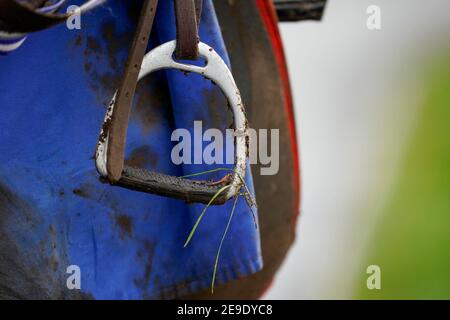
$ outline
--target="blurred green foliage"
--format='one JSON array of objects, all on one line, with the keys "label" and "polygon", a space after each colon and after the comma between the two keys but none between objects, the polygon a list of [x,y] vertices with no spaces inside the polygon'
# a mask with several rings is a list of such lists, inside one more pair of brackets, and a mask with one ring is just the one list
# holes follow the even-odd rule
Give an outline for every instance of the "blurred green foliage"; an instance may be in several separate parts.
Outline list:
[{"label": "blurred green foliage", "polygon": [[450,299],[450,50],[446,55],[434,60],[424,73],[425,95],[421,109],[417,126],[412,136],[396,183],[387,206],[382,214],[382,219],[368,253],[367,266],[372,264],[379,265],[381,269],[381,290],[368,290],[366,286],[367,273],[362,275],[356,298],[363,299]]}]

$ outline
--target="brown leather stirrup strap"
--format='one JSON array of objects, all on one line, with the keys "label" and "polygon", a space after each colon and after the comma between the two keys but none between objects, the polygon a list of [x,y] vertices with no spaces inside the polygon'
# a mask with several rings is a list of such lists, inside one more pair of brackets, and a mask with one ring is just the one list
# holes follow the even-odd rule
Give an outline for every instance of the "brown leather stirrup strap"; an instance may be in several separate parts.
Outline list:
[{"label": "brown leather stirrup strap", "polygon": [[199,40],[198,31],[202,8],[202,4],[203,0],[174,0],[175,8],[177,35],[176,58],[184,60],[196,60],[198,57],[198,44]]},{"label": "brown leather stirrup strap", "polygon": [[156,11],[158,0],[145,0],[141,12],[136,33],[135,34],[129,55],[127,60],[123,77],[115,99],[114,111],[111,116],[107,154],[107,168],[109,181],[113,183],[118,181],[121,177],[124,165],[124,155],[129,117],[132,106],[133,97],[135,92],[139,73],[146,50],[152,27]]}]

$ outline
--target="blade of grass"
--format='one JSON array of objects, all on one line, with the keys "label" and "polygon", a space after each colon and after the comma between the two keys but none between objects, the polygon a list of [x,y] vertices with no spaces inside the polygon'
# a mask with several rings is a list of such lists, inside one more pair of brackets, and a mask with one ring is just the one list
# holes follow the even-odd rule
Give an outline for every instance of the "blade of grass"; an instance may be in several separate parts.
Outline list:
[{"label": "blade of grass", "polygon": [[182,178],[186,178],[198,176],[210,173],[221,171],[234,171],[233,169],[227,168],[218,168],[214,169],[197,173],[187,175],[179,177]]},{"label": "blade of grass", "polygon": [[253,219],[255,227],[256,230],[257,228],[257,223],[256,216],[253,210],[253,207],[257,208],[256,200],[255,199],[251,193],[246,183],[244,178],[238,174],[232,169],[228,168],[217,168],[210,170],[201,172],[183,176],[179,177],[182,178],[186,178],[198,176],[210,173],[221,171],[229,171],[233,172],[238,175],[239,178],[243,184],[244,190],[245,188],[244,196],[248,207]]},{"label": "blade of grass", "polygon": [[230,171],[235,173],[239,178],[243,184],[243,186],[247,195],[245,196],[249,198],[250,205],[257,208],[256,202],[247,185],[244,178],[233,170],[234,169],[226,168],[217,168],[210,170],[183,176],[179,177],[182,178],[186,178],[198,176],[210,173],[221,171]]},{"label": "blade of grass", "polygon": [[214,286],[216,275],[219,257],[224,240],[228,232],[235,210],[239,196],[236,196],[233,205],[232,210],[230,215],[224,232],[220,242],[216,256],[213,274],[211,285],[211,292],[214,293]]},{"label": "blade of grass", "polygon": [[205,207],[197,220],[190,233],[184,245],[185,248],[189,243],[195,232],[198,226],[204,215],[209,207],[219,195],[227,189],[231,187],[231,185],[226,185],[217,191],[215,195],[213,196],[209,202]]}]

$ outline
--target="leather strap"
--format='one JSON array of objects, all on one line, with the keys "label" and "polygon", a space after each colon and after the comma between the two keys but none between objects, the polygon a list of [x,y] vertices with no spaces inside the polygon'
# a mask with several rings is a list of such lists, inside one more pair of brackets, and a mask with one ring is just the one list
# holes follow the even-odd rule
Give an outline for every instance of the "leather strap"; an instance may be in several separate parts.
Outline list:
[{"label": "leather strap", "polygon": [[198,28],[200,21],[203,0],[174,0],[177,32],[177,45],[175,54],[178,59],[185,60],[194,60],[198,58],[198,45],[199,39],[198,32]]},{"label": "leather strap", "polygon": [[117,182],[121,177],[124,166],[124,156],[129,116],[131,111],[133,98],[136,88],[139,73],[146,50],[152,27],[156,11],[158,0],[145,0],[141,12],[137,28],[126,64],[124,73],[115,99],[115,103],[109,126],[109,135],[107,153],[107,164],[108,180],[112,183]]}]

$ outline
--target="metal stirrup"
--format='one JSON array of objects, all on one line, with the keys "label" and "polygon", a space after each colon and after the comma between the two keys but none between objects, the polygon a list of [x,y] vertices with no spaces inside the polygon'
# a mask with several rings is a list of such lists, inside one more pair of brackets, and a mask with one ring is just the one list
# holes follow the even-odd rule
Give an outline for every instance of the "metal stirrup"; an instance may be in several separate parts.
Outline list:
[{"label": "metal stirrup", "polygon": [[[114,96],[107,111],[97,147],[96,156],[96,167],[101,176],[112,184],[133,190],[175,198],[190,202],[222,204],[239,193],[244,183],[248,150],[247,122],[240,94],[230,70],[218,54],[209,46],[203,43],[198,43],[199,55],[205,59],[207,64],[203,67],[177,62],[172,58],[177,47],[176,41],[168,42],[159,46],[148,53],[142,59],[148,40],[156,9],[157,0],[146,0],[144,6],[127,63],[125,73],[120,87]],[[124,155],[129,115],[137,82],[147,75],[155,71],[168,68],[177,69],[187,72],[194,72],[212,80],[219,86],[226,97],[233,113],[235,132],[240,133],[235,135],[235,163],[233,173],[216,182],[192,180],[149,171],[141,168],[128,167],[124,165]]]},{"label": "metal stirrup", "polygon": [[[169,68],[200,74],[214,81],[221,89],[227,98],[233,114],[235,131],[241,133],[235,136],[235,165],[230,180],[219,183],[191,180],[137,168],[124,166],[120,179],[113,184],[134,190],[171,197],[191,202],[209,203],[221,189],[228,186],[224,192],[214,199],[213,204],[222,204],[239,193],[245,176],[247,153],[247,122],[240,94],[232,75],[227,66],[218,54],[210,47],[203,43],[199,43],[199,53],[207,62],[206,67],[201,67],[177,62],[173,60],[173,54],[176,48],[176,41],[171,41],[152,50],[145,56],[139,76],[139,80],[152,72],[162,69]],[[108,178],[108,171],[107,167],[108,159],[109,122],[115,110],[115,95],[111,102],[111,106],[106,115],[104,129],[101,133],[102,138],[99,142],[96,154],[96,166],[102,177]]]}]

